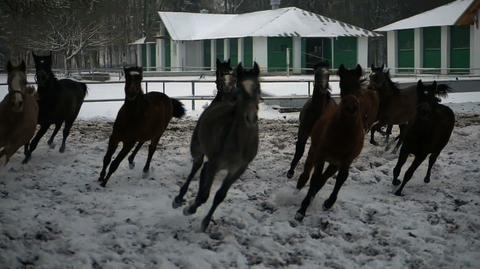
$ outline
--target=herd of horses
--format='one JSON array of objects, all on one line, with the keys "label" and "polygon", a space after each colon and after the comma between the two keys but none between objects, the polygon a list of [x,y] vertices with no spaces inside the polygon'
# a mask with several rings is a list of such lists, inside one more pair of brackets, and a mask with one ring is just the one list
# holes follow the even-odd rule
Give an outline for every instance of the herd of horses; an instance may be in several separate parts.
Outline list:
[{"label": "herd of horses", "polygon": [[[361,154],[366,133],[371,132],[370,143],[377,145],[374,135],[375,131],[386,134],[386,145],[394,124],[400,127],[396,148],[401,147],[397,163],[393,172],[393,185],[402,185],[396,190],[395,195],[402,195],[402,190],[420,164],[430,155],[427,174],[424,180],[427,184],[430,180],[431,169],[440,153],[448,142],[454,127],[455,118],[451,109],[441,104],[439,99],[449,92],[448,86],[435,83],[425,84],[420,80],[417,85],[402,89],[391,80],[389,72],[382,67],[371,66],[371,74],[367,80],[360,65],[350,70],[341,65],[338,70],[340,81],[340,102],[331,96],[329,83],[330,73],[328,64],[318,64],[314,72],[314,89],[312,97],[305,104],[300,114],[300,121],[294,156],[287,174],[291,179],[304,152],[307,141],[311,137],[311,144],[303,171],[297,180],[297,188],[301,189],[310,181],[309,189],[294,219],[302,221],[311,202],[329,178],[337,174],[333,191],[324,204],[325,209],[331,208],[337,200],[338,193],[348,177],[351,164]],[[257,154],[259,142],[258,111],[261,98],[260,68],[255,61],[252,69],[245,69],[240,62],[234,69],[229,62],[217,61],[216,78],[216,97],[200,116],[193,132],[190,147],[193,162],[191,171],[171,205],[176,209],[185,203],[184,197],[195,174],[202,168],[196,199],[182,210],[185,215],[194,214],[200,206],[208,200],[214,177],[222,169],[227,173],[215,195],[212,205],[201,225],[202,232],[206,230],[217,207],[225,198],[230,187],[240,177]],[[55,128],[47,144],[54,148],[54,138],[64,123],[63,138],[60,152],[64,152],[66,140],[87,93],[86,84],[68,79],[58,80],[51,69],[52,55],[40,56],[33,54],[36,69],[37,91],[27,84],[25,62],[15,67],[8,61],[8,93],[0,105],[0,165],[4,165],[20,147],[24,145],[25,163],[29,161],[39,141],[53,123]],[[125,100],[116,117],[98,181],[104,187],[125,157],[131,152],[128,160],[130,168],[134,168],[136,155],[146,141],[150,141],[146,163],[142,171],[148,175],[152,158],[161,137],[173,117],[180,118],[186,114],[181,102],[158,92],[144,93],[141,86],[143,71],[141,67],[125,67]],[[411,153],[416,157],[407,171],[402,182],[398,178],[402,167]],[[123,147],[112,162],[112,157],[121,141]],[[37,123],[40,127],[36,133]],[[381,131],[386,126],[386,132]]]}]

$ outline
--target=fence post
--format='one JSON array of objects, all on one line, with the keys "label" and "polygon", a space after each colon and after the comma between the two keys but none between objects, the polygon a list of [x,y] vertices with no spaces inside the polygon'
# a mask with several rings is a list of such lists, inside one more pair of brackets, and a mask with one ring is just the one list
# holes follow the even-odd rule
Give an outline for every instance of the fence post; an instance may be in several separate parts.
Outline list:
[{"label": "fence post", "polygon": [[163,92],[165,95],[165,82],[163,82]]},{"label": "fence post", "polygon": [[308,97],[312,96],[311,95],[311,88],[310,81],[306,82],[308,83]]},{"label": "fence post", "polygon": [[148,93],[148,81],[145,81],[145,85],[146,93]]},{"label": "fence post", "polygon": [[195,82],[192,81],[191,83],[192,93],[192,110],[195,110]]},{"label": "fence post", "polygon": [[286,58],[287,76],[291,75],[290,74],[290,48],[286,48]]}]

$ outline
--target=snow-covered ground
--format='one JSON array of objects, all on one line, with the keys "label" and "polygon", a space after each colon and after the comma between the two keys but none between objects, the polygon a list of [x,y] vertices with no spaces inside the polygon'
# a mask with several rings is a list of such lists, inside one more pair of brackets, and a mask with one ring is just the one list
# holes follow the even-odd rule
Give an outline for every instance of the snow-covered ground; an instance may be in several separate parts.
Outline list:
[{"label": "snow-covered ground", "polygon": [[[44,138],[27,166],[20,164],[23,155],[17,153],[0,173],[0,268],[282,268],[480,268],[480,103],[464,104],[450,104],[457,114],[457,122],[452,138],[433,168],[431,184],[422,183],[427,168],[424,162],[406,187],[403,197],[393,196],[391,178],[397,156],[366,143],[360,157],[355,161],[337,202],[330,211],[322,211],[322,204],[331,192],[334,180],[330,180],[313,202],[303,223],[293,223],[293,218],[307,190],[295,191],[295,181],[286,179],[285,174],[293,155],[298,113],[289,114],[287,118],[262,105],[261,109],[259,153],[248,169],[234,185],[214,216],[214,221],[206,234],[198,232],[201,221],[211,204],[211,198],[194,216],[184,217],[181,209],[171,209],[171,202],[189,172],[190,167],[189,142],[196,119],[192,116],[171,122],[152,161],[152,171],[149,178],[142,178],[141,169],[146,158],[146,145],[137,156],[137,167],[130,171],[125,160],[104,189],[98,186],[97,180],[113,121],[103,118],[80,120],[75,123],[64,155],[48,148]],[[187,196],[188,200],[194,198],[198,184],[195,180]],[[212,191],[216,191],[221,181],[217,179]],[[300,172],[304,158],[297,169],[296,177]]]}]

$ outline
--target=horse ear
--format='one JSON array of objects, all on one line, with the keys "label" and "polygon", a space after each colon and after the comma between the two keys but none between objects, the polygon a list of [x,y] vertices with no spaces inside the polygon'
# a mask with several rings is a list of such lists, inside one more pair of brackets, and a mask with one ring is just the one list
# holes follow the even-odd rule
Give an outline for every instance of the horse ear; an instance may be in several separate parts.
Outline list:
[{"label": "horse ear", "polygon": [[241,62],[237,65],[236,70],[237,75],[239,75],[243,73],[243,66]]},{"label": "horse ear", "polygon": [[260,72],[260,70],[259,66],[257,62],[254,62],[253,71],[256,76],[259,76]]},{"label": "horse ear", "polygon": [[19,67],[22,72],[26,72],[26,64],[24,60],[23,59]]},{"label": "horse ear", "polygon": [[356,73],[358,76],[362,76],[363,72],[363,69],[362,68],[358,63],[355,70],[356,72]]},{"label": "horse ear", "polygon": [[385,64],[382,64],[381,69],[381,70],[385,70],[384,69]]},{"label": "horse ear", "polygon": [[231,64],[231,59],[229,58],[227,62],[230,67]]},{"label": "horse ear", "polygon": [[373,71],[375,68],[374,64],[371,64],[371,70]]},{"label": "horse ear", "polygon": [[346,70],[344,65],[342,63],[338,69],[338,73],[339,75],[344,73]]},{"label": "horse ear", "polygon": [[12,71],[13,67],[13,66],[10,60],[7,62],[7,70],[8,72]]},{"label": "horse ear", "polygon": [[217,58],[216,61],[216,63],[217,69],[218,67],[221,63],[221,61]]},{"label": "horse ear", "polygon": [[417,82],[417,90],[419,88],[423,88],[423,83],[421,79]]},{"label": "horse ear", "polygon": [[432,88],[434,92],[435,91],[437,90],[437,83],[435,80],[432,84]]}]

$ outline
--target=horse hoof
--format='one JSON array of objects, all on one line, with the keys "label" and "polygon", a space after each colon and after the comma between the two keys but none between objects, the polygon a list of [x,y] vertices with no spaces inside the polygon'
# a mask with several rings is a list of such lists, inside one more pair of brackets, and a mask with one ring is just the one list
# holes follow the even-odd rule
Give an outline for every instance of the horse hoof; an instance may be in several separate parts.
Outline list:
[{"label": "horse hoof", "polygon": [[29,156],[25,157],[25,158],[22,162],[22,164],[27,164],[31,158],[31,156]]},{"label": "horse hoof", "polygon": [[65,151],[65,146],[62,145],[60,148],[59,152],[62,153],[66,152]]},{"label": "horse hoof", "polygon": [[100,186],[105,188],[106,187],[106,183],[107,183],[104,179],[102,182],[101,180]]},{"label": "horse hoof", "polygon": [[184,206],[185,200],[185,199],[177,197],[175,197],[174,201],[172,203],[172,207],[175,209],[181,207],[183,204]]},{"label": "horse hoof", "polygon": [[430,178],[425,178],[424,181],[424,183],[429,183],[430,182]]},{"label": "horse hoof", "polygon": [[50,149],[54,149],[56,146],[56,144],[52,142],[53,143],[48,143],[48,145]]},{"label": "horse hoof", "polygon": [[211,220],[204,219],[201,224],[201,232],[205,233],[209,225],[210,221]]},{"label": "horse hoof", "polygon": [[294,173],[294,171],[293,170],[289,170],[287,173],[287,178],[291,179],[293,177]]},{"label": "horse hoof", "polygon": [[400,197],[403,196],[401,190],[398,190],[393,194]]},{"label": "horse hoof", "polygon": [[142,177],[143,178],[145,179],[149,177],[150,173],[150,171],[148,170],[144,171],[146,170],[143,170]]},{"label": "horse hoof", "polygon": [[370,141],[370,145],[371,144],[375,146],[378,146],[379,145],[378,142],[374,141]]},{"label": "horse hoof", "polygon": [[325,210],[329,210],[335,203],[335,200],[328,199],[326,200],[325,201],[323,205],[323,209]]},{"label": "horse hoof", "polygon": [[196,208],[195,208],[191,205],[189,206],[184,208],[183,210],[183,214],[186,216],[192,215],[196,213]]},{"label": "horse hoof", "polygon": [[305,216],[305,215],[299,212],[297,212],[294,218],[296,221],[301,222],[302,222]]},{"label": "horse hoof", "polygon": [[132,161],[131,163],[129,160],[129,169],[134,169],[135,166],[135,162]]},{"label": "horse hoof", "polygon": [[395,178],[392,182],[392,183],[394,186],[398,186],[401,182],[400,180],[396,179]]}]

